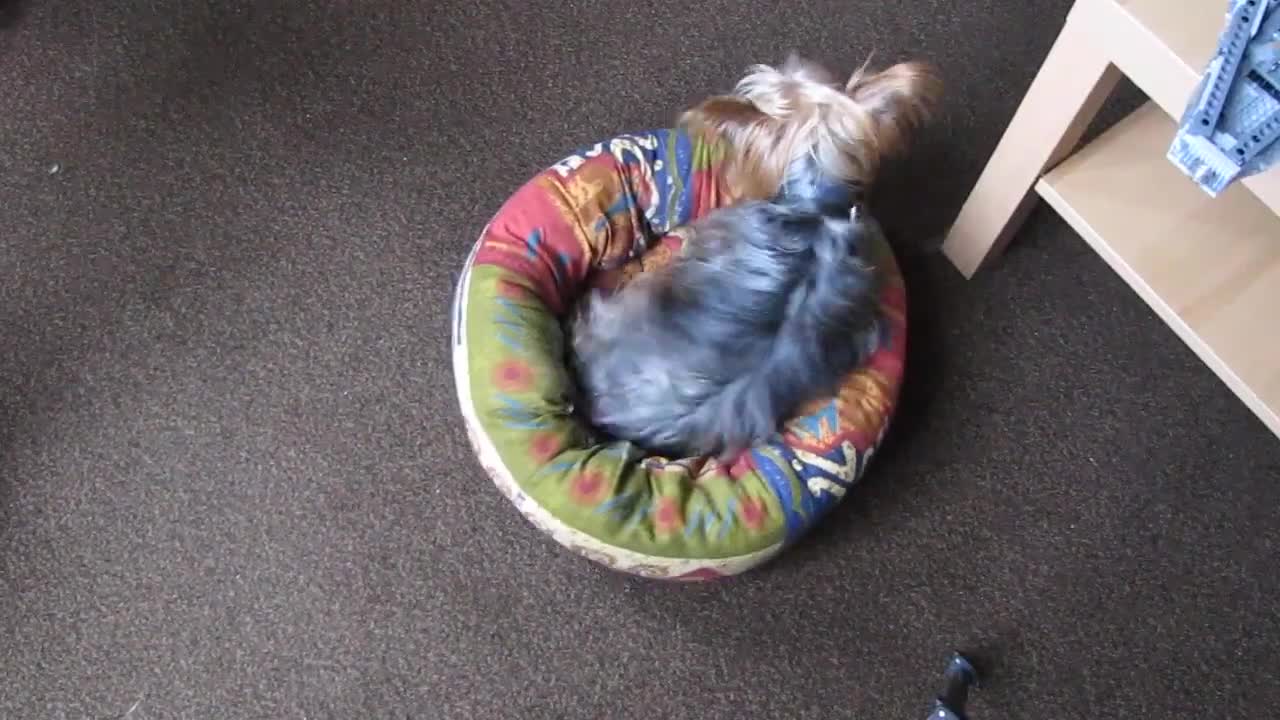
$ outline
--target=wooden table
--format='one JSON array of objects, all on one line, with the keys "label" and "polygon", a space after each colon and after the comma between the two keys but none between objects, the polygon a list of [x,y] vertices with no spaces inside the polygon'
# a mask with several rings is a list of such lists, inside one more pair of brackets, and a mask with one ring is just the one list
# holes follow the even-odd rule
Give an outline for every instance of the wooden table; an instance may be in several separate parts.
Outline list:
[{"label": "wooden table", "polygon": [[[1226,0],[1077,0],[1058,38],[943,244],[945,254],[968,277],[1003,250],[1039,196],[1053,207],[1274,432],[1280,436],[1280,167],[1236,183],[1214,200],[1165,159],[1180,117],[1215,47],[1228,10]],[[1076,150],[1084,130],[1121,77],[1126,75],[1151,101],[1081,150]]]}]

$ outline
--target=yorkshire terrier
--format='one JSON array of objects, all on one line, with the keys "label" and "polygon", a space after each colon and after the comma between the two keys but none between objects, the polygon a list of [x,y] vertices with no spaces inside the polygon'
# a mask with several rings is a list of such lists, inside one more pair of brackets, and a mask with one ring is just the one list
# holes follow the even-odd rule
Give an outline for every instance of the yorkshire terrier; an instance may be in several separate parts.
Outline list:
[{"label": "yorkshire terrier", "polygon": [[905,148],[910,132],[924,122],[941,90],[932,68],[920,63],[902,63],[873,74],[863,66],[841,85],[819,66],[793,57],[780,67],[754,66],[730,95],[711,97],[681,116],[683,129],[727,141],[725,180],[736,201],[690,224],[684,250],[667,266],[639,276],[612,295],[592,297],[574,321],[572,349],[586,412],[596,428],[669,457],[717,456],[725,462],[778,432],[779,425],[803,404],[829,392],[876,349],[879,337],[877,276],[869,261],[870,242],[881,230],[860,205],[883,160]]}]

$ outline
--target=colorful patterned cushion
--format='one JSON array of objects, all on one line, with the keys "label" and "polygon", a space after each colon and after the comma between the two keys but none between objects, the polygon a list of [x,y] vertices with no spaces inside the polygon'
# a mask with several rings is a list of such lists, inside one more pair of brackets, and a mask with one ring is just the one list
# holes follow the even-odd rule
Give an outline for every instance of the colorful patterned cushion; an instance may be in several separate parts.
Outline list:
[{"label": "colorful patterned cushion", "polygon": [[473,447],[486,471],[529,521],[569,548],[610,567],[648,577],[699,580],[740,573],[768,560],[814,525],[861,476],[886,430],[902,377],[906,332],[904,285],[890,248],[877,246],[885,331],[879,351],[861,368],[850,374],[834,397],[811,403],[770,442],[751,449],[729,467],[707,458],[673,459],[651,456],[628,442],[600,440],[572,411],[572,380],[566,368],[565,318],[575,299],[590,286],[613,286],[679,253],[680,227],[726,202],[719,171],[724,147],[671,129],[616,137],[571,156],[534,177],[501,207],[473,248],[457,288],[453,318],[454,369],[462,412]]}]

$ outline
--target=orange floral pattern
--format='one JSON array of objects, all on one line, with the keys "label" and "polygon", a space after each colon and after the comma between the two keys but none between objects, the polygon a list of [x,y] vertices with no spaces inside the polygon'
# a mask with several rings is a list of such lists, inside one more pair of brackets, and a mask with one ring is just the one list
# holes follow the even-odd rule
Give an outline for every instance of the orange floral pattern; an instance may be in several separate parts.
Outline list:
[{"label": "orange floral pattern", "polygon": [[532,388],[534,381],[534,372],[527,362],[516,359],[509,359],[502,362],[495,368],[493,378],[494,386],[505,392],[525,392]]},{"label": "orange floral pattern", "polygon": [[570,495],[574,501],[583,506],[594,507],[604,500],[609,491],[607,479],[601,471],[589,470],[575,475],[570,483]]}]

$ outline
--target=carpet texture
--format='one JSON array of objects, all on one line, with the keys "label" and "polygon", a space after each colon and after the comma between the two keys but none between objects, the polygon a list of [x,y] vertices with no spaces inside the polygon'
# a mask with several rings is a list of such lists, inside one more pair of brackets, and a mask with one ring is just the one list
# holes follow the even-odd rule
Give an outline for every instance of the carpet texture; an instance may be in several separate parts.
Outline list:
[{"label": "carpet texture", "polygon": [[[949,648],[977,648],[993,659],[996,672],[974,703],[974,718],[1242,717],[1280,701],[1270,662],[1280,651],[1280,445],[1071,230],[1041,209],[992,271],[965,283],[935,249],[1050,45],[1069,0],[711,2],[284,2],[0,0],[0,696],[1,718],[921,718]],[[923,55],[942,65],[950,88],[941,121],[880,189],[880,214],[905,258],[914,322],[908,390],[895,432],[864,483],[817,534],[764,570],[708,588],[656,585],[611,574],[552,545],[517,516],[475,463],[461,430],[451,383],[446,322],[453,278],[485,220],[524,178],[588,139],[665,124],[704,94],[725,89],[749,63],[779,60],[792,48],[850,70],[874,49],[880,61]]]}]

